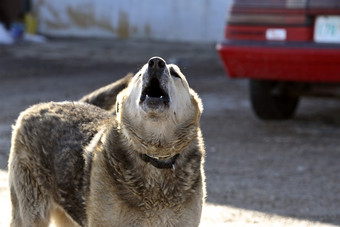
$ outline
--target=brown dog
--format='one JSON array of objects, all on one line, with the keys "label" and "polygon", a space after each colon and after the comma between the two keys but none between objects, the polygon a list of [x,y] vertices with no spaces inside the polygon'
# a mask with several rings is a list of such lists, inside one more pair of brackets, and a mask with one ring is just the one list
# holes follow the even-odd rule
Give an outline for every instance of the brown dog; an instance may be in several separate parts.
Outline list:
[{"label": "brown dog", "polygon": [[[176,65],[167,65],[163,59],[154,57],[133,77],[110,87],[112,94],[118,94],[116,104],[103,102],[97,106],[107,106],[114,105],[117,111],[114,115],[99,107],[81,102],[44,103],[33,106],[21,113],[13,129],[12,144],[9,162],[9,173],[12,208],[12,226],[47,226],[53,216],[58,226],[198,226],[205,195],[205,188],[203,167],[204,157],[204,147],[199,124],[202,107],[201,101],[193,90],[189,88],[187,81]],[[92,102],[109,90],[103,88],[100,92],[85,97],[82,101]],[[115,87],[127,83],[126,88],[119,93],[122,88]]]}]

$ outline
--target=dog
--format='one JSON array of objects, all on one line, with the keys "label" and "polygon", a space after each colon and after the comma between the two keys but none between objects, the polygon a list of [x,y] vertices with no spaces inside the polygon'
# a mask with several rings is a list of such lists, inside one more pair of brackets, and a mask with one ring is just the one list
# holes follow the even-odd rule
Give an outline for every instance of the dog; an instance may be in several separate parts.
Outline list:
[{"label": "dog", "polygon": [[[205,150],[199,122],[203,107],[200,98],[189,86],[185,77],[176,65],[168,64],[161,57],[152,57],[133,77],[129,76],[117,83],[98,90],[86,96],[79,102],[53,102],[37,104],[22,112],[13,127],[9,165],[9,181],[12,206],[12,215],[11,226],[48,226],[51,219],[59,226],[199,226],[205,195],[205,178],[203,169]],[[104,98],[109,93],[117,102]]]}]

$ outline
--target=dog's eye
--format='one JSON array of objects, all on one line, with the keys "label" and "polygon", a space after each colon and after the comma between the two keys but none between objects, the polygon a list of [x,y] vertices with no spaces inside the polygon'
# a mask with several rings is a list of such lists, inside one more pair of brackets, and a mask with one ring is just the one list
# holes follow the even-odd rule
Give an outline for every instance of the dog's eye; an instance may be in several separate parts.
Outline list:
[{"label": "dog's eye", "polygon": [[178,77],[176,78],[181,78],[179,74],[172,68],[171,67],[170,72],[171,76]]}]

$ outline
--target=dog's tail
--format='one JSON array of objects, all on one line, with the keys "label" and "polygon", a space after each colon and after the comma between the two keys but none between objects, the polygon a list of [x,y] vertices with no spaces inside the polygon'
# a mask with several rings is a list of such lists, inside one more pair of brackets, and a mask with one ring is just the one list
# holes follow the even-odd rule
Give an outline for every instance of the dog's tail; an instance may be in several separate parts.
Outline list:
[{"label": "dog's tail", "polygon": [[115,82],[106,86],[100,88],[82,97],[79,101],[82,102],[88,103],[99,107],[106,110],[114,110],[115,105],[117,96],[120,92],[126,88],[130,82],[133,76],[134,76],[133,73],[128,73],[126,76]]}]

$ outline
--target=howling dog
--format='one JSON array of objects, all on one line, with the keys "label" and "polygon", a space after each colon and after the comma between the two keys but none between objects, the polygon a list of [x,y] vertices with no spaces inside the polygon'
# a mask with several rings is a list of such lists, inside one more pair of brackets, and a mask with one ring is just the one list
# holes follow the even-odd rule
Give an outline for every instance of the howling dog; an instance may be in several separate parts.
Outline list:
[{"label": "howling dog", "polygon": [[9,161],[9,180],[12,208],[11,226],[23,227],[48,226],[51,218],[59,226],[199,226],[205,195],[205,180],[203,168],[205,151],[199,123],[203,107],[200,98],[189,86],[185,77],[176,65],[168,64],[160,57],[153,57],[133,76],[128,76],[120,81],[91,93],[78,102],[53,102],[37,104],[22,112],[13,128],[11,149]]}]

